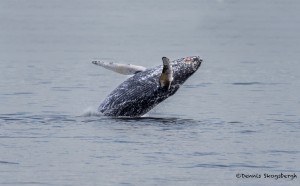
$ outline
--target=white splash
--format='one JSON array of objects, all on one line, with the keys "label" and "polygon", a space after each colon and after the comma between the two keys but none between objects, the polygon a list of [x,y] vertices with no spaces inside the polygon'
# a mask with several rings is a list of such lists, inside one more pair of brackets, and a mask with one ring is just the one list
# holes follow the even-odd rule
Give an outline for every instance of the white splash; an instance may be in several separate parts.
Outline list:
[{"label": "white splash", "polygon": [[97,108],[93,107],[89,107],[87,108],[86,108],[80,116],[85,117],[100,116],[104,115],[98,111]]}]

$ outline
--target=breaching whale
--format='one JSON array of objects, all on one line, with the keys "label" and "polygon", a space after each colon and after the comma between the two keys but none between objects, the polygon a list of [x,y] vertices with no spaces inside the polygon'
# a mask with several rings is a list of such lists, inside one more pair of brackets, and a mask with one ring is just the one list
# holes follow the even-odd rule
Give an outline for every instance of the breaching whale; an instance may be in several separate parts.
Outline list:
[{"label": "breaching whale", "polygon": [[138,117],[145,114],[157,105],[169,97],[175,94],[182,84],[194,73],[198,70],[202,62],[199,56],[191,56],[171,61],[166,57],[162,57],[163,64],[152,68],[147,68],[140,66],[129,64],[123,64],[99,61],[93,61],[92,63],[122,74],[128,75],[133,74],[133,76],[127,79],[111,92],[99,106],[98,111],[102,113],[106,116],[119,117]]}]

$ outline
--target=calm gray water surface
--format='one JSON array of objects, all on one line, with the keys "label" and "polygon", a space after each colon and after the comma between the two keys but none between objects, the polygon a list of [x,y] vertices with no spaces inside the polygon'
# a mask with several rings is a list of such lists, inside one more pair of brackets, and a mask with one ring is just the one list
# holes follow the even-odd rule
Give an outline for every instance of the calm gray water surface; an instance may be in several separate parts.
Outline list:
[{"label": "calm gray water surface", "polygon": [[[300,185],[300,138],[300,61],[300,2],[296,0],[237,1],[233,0],[141,1],[54,0],[50,1],[30,0],[2,0],[0,6],[0,185],[247,185]],[[91,60],[104,60],[135,64],[150,67],[161,64],[161,57],[165,56],[174,59],[190,55],[200,55],[204,60],[203,66],[182,87],[176,94],[150,112],[145,117],[136,119],[112,119],[95,115],[96,109],[105,96],[127,77],[106,70],[91,64]],[[272,175],[281,174],[297,174],[297,179],[284,179],[264,178],[265,173]],[[261,175],[261,178],[236,178],[237,173]]]}]

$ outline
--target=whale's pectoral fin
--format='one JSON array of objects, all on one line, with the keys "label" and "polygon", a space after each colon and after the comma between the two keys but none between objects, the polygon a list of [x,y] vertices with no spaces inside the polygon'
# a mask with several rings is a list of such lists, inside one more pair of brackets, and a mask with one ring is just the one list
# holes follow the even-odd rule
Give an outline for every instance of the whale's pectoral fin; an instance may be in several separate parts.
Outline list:
[{"label": "whale's pectoral fin", "polygon": [[160,86],[163,88],[165,88],[169,90],[172,82],[173,80],[173,71],[172,67],[170,63],[170,61],[167,57],[163,57],[162,59],[163,63],[163,68],[160,78]]},{"label": "whale's pectoral fin", "polygon": [[118,73],[125,75],[130,75],[135,74],[139,72],[145,71],[146,69],[145,67],[141,66],[134,65],[130,64],[122,64],[110,62],[96,61],[92,61],[93,64],[101,66],[109,70],[111,70]]}]

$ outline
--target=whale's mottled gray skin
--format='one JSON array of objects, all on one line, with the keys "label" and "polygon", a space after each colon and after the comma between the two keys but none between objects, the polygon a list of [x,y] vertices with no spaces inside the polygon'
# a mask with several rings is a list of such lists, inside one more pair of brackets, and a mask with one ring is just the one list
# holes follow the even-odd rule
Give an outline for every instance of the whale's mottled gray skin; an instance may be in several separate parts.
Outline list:
[{"label": "whale's mottled gray skin", "polygon": [[145,71],[139,72],[122,83],[115,89],[111,92],[101,104],[97,110],[107,116],[120,117],[118,116],[133,117],[138,117],[143,115],[149,111],[158,104],[176,93],[180,86],[200,67],[202,61],[197,55],[192,57],[187,57],[172,61],[171,63],[173,70],[173,80],[169,89],[161,87],[159,80],[163,67],[164,66],[160,65],[150,69],[146,69]]}]

